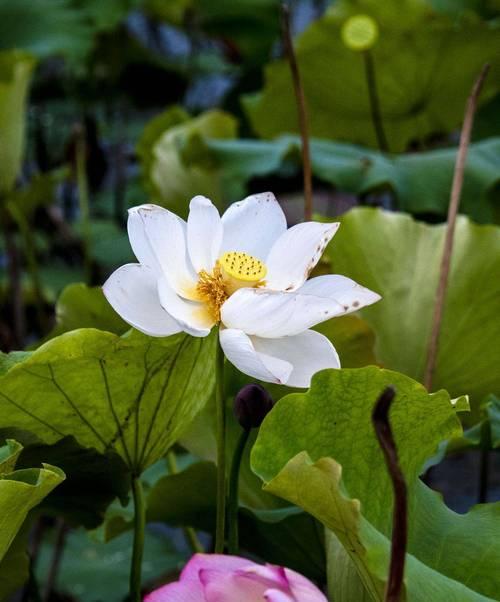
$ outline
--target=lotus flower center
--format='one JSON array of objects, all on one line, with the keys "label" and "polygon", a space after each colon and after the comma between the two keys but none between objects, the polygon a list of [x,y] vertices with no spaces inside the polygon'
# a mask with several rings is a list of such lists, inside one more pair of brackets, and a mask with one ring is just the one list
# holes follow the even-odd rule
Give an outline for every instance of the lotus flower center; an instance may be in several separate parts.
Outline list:
[{"label": "lotus flower center", "polygon": [[216,322],[220,322],[220,309],[227,298],[240,288],[262,286],[268,269],[263,262],[249,254],[241,252],[231,251],[223,254],[217,261],[212,273],[202,270],[199,274],[199,279],[196,287],[197,297],[206,304],[211,316]]}]

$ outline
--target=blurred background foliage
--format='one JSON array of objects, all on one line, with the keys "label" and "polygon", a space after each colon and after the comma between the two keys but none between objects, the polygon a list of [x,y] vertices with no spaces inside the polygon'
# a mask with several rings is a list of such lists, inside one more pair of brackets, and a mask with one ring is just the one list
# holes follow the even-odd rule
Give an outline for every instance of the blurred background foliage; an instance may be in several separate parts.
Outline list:
[{"label": "blurred background foliage", "polygon": [[[281,40],[279,0],[0,0],[0,259],[0,350],[35,349],[43,342],[76,328],[91,327],[122,335],[128,328],[106,303],[98,287],[114,268],[133,259],[126,231],[127,208],[152,201],[185,216],[190,198],[198,193],[210,197],[221,209],[251,193],[272,190],[278,197],[291,224],[302,219],[301,147],[293,90]],[[315,212],[326,220],[343,214],[341,230],[317,271],[345,273],[383,294],[384,303],[322,326],[349,368],[379,363],[421,380],[437,273],[445,220],[464,105],[474,80],[484,63],[492,64],[481,98],[466,169],[455,252],[435,383],[457,396],[469,392],[478,424],[454,448],[483,447],[482,433],[497,428],[499,409],[487,394],[500,395],[500,325],[498,313],[500,237],[500,1],[491,0],[291,0],[291,25],[309,113]],[[70,506],[66,520],[74,527],[96,528],[91,542],[83,529],[70,532],[61,578],[62,588],[75,599],[121,600],[126,593],[109,585],[124,579],[131,513],[115,500],[126,502],[128,472],[119,459],[82,448],[68,436],[50,447],[19,431],[14,437],[25,446],[17,466],[28,471],[40,458],[63,468],[69,480],[47,497],[39,512],[51,516]],[[205,531],[213,513],[214,445],[211,405],[206,406],[182,441],[180,474],[161,459],[144,473],[151,521],[162,525],[147,537],[145,578],[152,582],[175,570],[189,552],[164,525],[188,525]],[[321,530],[311,517],[263,493],[246,456],[243,467],[241,528],[252,554],[267,549],[268,560],[285,563],[320,581],[326,572]],[[340,31],[348,16],[370,14],[380,30],[371,52],[387,148],[380,148],[373,121],[363,55],[344,44]],[[0,573],[19,554],[9,591],[27,577],[24,531],[0,564]],[[40,549],[37,576],[43,585],[53,545],[47,540]],[[226,376],[229,397],[249,380],[230,368]],[[26,356],[22,353],[0,359],[0,373]],[[456,508],[470,507],[471,493],[465,501],[455,495]],[[287,392],[286,388],[270,387],[276,399]],[[199,480],[206,484],[207,495],[199,499]],[[487,446],[498,447],[496,438],[489,433]],[[154,504],[157,499],[171,499],[170,505]],[[12,426],[2,417],[0,428]],[[110,548],[102,542],[116,537]],[[105,578],[95,578],[102,567]]]},{"label": "blurred background foliage", "polygon": [[[112,0],[106,3],[94,0],[0,0],[0,192],[6,211],[2,213],[4,265],[17,273],[10,275],[11,289],[5,269],[0,298],[5,315],[14,317],[21,296],[26,308],[15,333],[16,319],[1,321],[0,340],[3,350],[46,336],[53,322],[53,304],[65,285],[79,280],[99,285],[114,267],[132,259],[124,227],[127,207],[151,200],[185,216],[189,199],[195,194],[208,195],[220,208],[252,192],[270,188],[278,194],[292,223],[301,215],[301,162],[295,102],[281,39],[279,0]],[[497,223],[500,218],[500,121],[500,5],[495,0],[451,2],[432,0],[337,0],[298,0],[291,3],[291,23],[309,111],[316,212],[331,217],[359,204],[404,211],[431,222],[440,222],[446,215],[458,130],[471,82],[485,61],[492,66],[483,94],[466,173],[461,210],[479,223]],[[376,21],[380,33],[371,51],[388,153],[378,149],[362,55],[344,44],[339,31],[348,16],[367,13]]]}]

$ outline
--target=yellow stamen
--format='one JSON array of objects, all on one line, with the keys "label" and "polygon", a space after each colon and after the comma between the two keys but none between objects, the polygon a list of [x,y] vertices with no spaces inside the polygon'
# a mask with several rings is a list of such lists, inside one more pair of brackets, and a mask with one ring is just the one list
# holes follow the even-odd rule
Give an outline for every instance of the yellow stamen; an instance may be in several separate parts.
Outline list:
[{"label": "yellow stamen", "polygon": [[223,304],[229,295],[226,291],[225,284],[221,268],[218,261],[211,275],[204,270],[199,273],[199,280],[196,289],[199,299],[205,302],[211,315],[216,322],[220,322],[220,309]]},{"label": "yellow stamen", "polygon": [[221,307],[228,297],[241,287],[258,287],[263,285],[267,270],[265,264],[258,259],[248,254],[241,252],[226,252],[219,258],[211,275],[203,269],[199,274],[199,278],[196,288],[197,298],[205,303],[210,314],[214,321],[219,322],[221,318]]}]

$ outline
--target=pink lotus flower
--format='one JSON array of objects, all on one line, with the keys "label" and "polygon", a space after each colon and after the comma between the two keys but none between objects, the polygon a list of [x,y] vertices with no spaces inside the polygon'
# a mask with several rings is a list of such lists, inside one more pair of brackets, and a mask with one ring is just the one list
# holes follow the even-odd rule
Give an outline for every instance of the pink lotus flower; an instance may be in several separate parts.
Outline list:
[{"label": "pink lotus flower", "polygon": [[144,598],[146,602],[327,602],[327,598],[322,594],[320,590],[304,577],[289,569],[271,565],[263,566],[242,558],[233,556],[195,554],[183,570],[179,581],[159,588]]}]

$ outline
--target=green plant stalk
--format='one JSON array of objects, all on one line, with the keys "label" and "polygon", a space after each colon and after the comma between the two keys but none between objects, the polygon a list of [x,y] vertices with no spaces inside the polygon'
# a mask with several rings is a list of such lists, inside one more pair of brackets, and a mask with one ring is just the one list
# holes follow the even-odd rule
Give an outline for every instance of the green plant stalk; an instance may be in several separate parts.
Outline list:
[{"label": "green plant stalk", "polygon": [[43,289],[41,280],[36,252],[36,247],[32,229],[30,227],[28,221],[25,216],[16,205],[10,202],[7,206],[9,212],[16,223],[23,238],[25,255],[28,269],[32,282],[35,300],[36,309],[39,326],[42,332],[46,332],[47,322],[44,307]]},{"label": "green plant stalk", "polygon": [[[184,527],[183,530],[184,536],[190,547],[193,553],[202,553],[205,551],[203,546],[197,537],[195,529],[191,527]],[[177,465],[175,452],[171,449],[167,454],[166,458],[169,471],[170,474],[177,474],[178,470]]]},{"label": "green plant stalk", "polygon": [[91,261],[91,231],[90,222],[89,201],[88,186],[86,170],[86,142],[83,133],[77,137],[76,152],[76,169],[78,194],[80,213],[82,224],[82,237],[84,262],[85,283],[91,285],[92,268]]},{"label": "green plant stalk", "polygon": [[372,121],[380,151],[385,152],[389,152],[389,148],[383,124],[383,121],[380,108],[380,104],[377,86],[375,65],[372,53],[368,50],[363,51],[363,56],[365,68],[365,73],[369,96],[370,109]]},{"label": "green plant stalk", "polygon": [[133,548],[130,575],[130,602],[141,602],[141,593],[142,563],[144,547],[146,516],[146,510],[143,487],[139,476],[134,476],[132,480],[132,489],[134,504],[134,531]]},{"label": "green plant stalk", "polygon": [[234,555],[238,554],[239,550],[238,519],[239,497],[239,478],[241,463],[245,447],[250,434],[250,430],[244,429],[239,438],[234,453],[231,468],[229,484],[228,517],[228,553]]},{"label": "green plant stalk", "polygon": [[216,400],[217,440],[217,499],[216,522],[215,553],[223,553],[225,545],[226,492],[226,417],[224,387],[224,355],[219,343],[216,354]]}]

